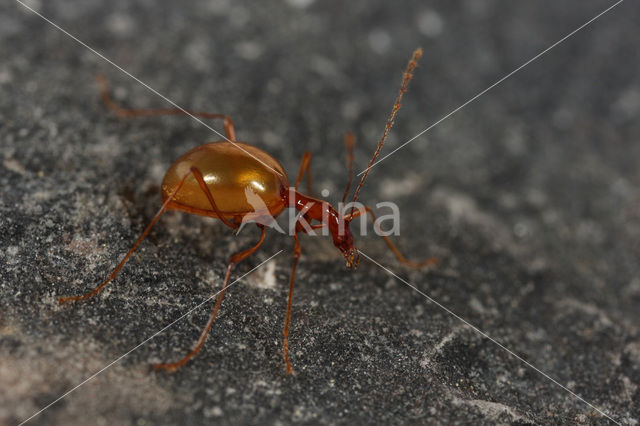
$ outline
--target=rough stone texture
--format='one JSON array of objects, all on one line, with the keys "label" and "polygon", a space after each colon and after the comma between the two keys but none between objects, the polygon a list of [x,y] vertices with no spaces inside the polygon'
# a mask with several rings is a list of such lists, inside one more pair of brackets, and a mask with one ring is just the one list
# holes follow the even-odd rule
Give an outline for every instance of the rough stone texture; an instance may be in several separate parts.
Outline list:
[{"label": "rough stone texture", "polygon": [[[629,0],[373,169],[362,200],[397,202],[403,214],[399,243],[413,259],[437,254],[442,263],[433,271],[402,268],[376,237],[358,238],[358,248],[624,424],[640,422],[640,87],[637,3]],[[107,73],[120,103],[133,106],[165,106],[162,100],[17,4],[7,0],[0,11],[0,424],[17,424],[205,300],[218,289],[228,255],[256,239],[254,229],[235,236],[218,222],[176,213],[167,214],[113,284],[95,299],[60,308],[55,298],[86,291],[101,281],[148,223],[160,203],[159,182],[173,158],[216,135],[185,117],[118,120],[101,105],[93,79],[98,72]],[[210,303],[140,347],[32,420],[33,424],[317,423],[606,424],[602,416],[367,260],[351,274],[328,239],[304,238],[295,296],[291,345],[297,375],[285,377],[280,345],[292,240],[271,232],[262,250],[236,268],[239,277],[279,250],[285,252],[231,288],[203,353],[176,374],[152,372],[149,363],[178,359],[193,344],[208,315]],[[29,4],[182,106],[232,114],[240,137],[271,152],[294,176],[303,152],[311,149],[317,189],[330,189],[329,200],[338,201],[346,178],[342,136],[347,129],[358,133],[357,170],[363,169],[381,132],[408,57],[418,45],[426,52],[384,153],[388,152],[610,5],[608,1],[315,1],[33,1]]]}]

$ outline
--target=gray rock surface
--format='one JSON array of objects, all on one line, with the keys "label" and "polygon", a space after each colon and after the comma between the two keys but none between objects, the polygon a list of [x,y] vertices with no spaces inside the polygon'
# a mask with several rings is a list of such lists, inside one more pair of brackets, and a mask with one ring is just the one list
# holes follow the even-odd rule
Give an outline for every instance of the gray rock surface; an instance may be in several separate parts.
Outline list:
[{"label": "gray rock surface", "polygon": [[[112,82],[117,100],[127,106],[166,106],[158,97],[16,3],[7,0],[0,10],[0,424],[18,424],[128,351],[134,351],[31,420],[31,424],[321,423],[538,424],[608,424],[604,417],[371,262],[363,260],[359,269],[350,273],[328,239],[305,237],[295,293],[291,344],[296,376],[285,376],[281,353],[281,336],[291,258],[292,239],[271,232],[260,252],[237,267],[237,278],[283,248],[284,252],[231,288],[202,354],[173,375],[151,371],[149,363],[176,360],[192,345],[209,315],[209,303],[140,347],[136,346],[218,291],[228,255],[256,239],[254,229],[235,236],[219,222],[177,213],[167,214],[113,284],[93,300],[60,307],[56,297],[85,292],[101,281],[142,231],[160,204],[159,184],[168,165],[185,151],[217,136],[188,118],[169,117],[121,120],[108,113],[99,100],[93,77],[104,71]],[[362,195],[365,202],[396,201],[402,212],[401,236],[395,239],[412,258],[439,255],[441,264],[432,271],[402,268],[377,237],[358,238],[358,248],[625,425],[640,422],[640,86],[637,2],[628,0],[375,168]],[[294,178],[303,151],[312,150],[316,188],[330,190],[329,201],[339,200],[346,177],[342,136],[349,129],[358,135],[356,170],[365,167],[384,125],[408,57],[418,45],[426,52],[384,153],[390,151],[612,4],[606,1],[316,1],[31,1],[30,5],[180,105],[233,116],[241,140],[252,142],[275,155]]]}]

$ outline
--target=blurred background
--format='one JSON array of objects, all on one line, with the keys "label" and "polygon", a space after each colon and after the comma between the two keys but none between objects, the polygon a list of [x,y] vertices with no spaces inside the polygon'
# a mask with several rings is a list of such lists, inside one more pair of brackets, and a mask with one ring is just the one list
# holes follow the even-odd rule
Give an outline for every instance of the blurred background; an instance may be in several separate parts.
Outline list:
[{"label": "blurred background", "polygon": [[[410,270],[399,265],[383,243],[373,236],[357,240],[361,250],[621,422],[635,425],[640,419],[640,167],[640,81],[637,34],[640,7],[625,1],[372,169],[362,202],[395,201],[401,208],[400,246],[411,258],[440,257],[435,270]],[[169,107],[163,100],[18,3],[9,0],[0,6],[0,384],[0,424],[22,421],[218,291],[228,255],[250,244],[258,234],[247,230],[237,237],[215,221],[176,213],[167,214],[113,284],[97,299],[59,308],[58,296],[84,292],[98,284],[137,238],[160,205],[159,183],[172,161],[192,147],[220,138],[203,126],[184,116],[118,120],[101,104],[94,77],[105,72],[118,103],[130,107]],[[227,114],[235,121],[238,139],[259,146],[279,160],[294,180],[303,152],[310,149],[316,190],[328,189],[327,201],[339,202],[347,176],[343,136],[348,130],[356,133],[356,172],[367,166],[391,109],[405,65],[416,46],[425,51],[382,156],[397,147],[609,7],[612,1],[334,1],[306,0],[232,1],[29,1],[25,3],[182,107]],[[238,277],[283,248],[284,252],[231,289],[202,354],[173,375],[151,372],[148,363],[176,360],[194,343],[209,314],[209,303],[33,419],[34,424],[292,423],[495,423],[580,424],[605,423],[605,418],[368,261],[352,274],[328,239],[304,238],[294,303],[291,347],[296,376],[286,378],[281,357],[281,336],[291,258],[291,239],[272,232],[260,252],[237,267]]]}]

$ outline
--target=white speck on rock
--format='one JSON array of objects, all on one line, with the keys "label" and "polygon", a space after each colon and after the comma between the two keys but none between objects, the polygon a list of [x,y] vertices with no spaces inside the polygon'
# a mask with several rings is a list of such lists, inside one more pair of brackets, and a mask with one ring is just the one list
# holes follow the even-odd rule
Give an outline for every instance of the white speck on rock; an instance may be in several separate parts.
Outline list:
[{"label": "white speck on rock", "polygon": [[443,21],[439,14],[432,10],[428,10],[421,13],[418,18],[418,28],[421,33],[429,37],[435,37],[439,36],[442,32],[444,26]]},{"label": "white speck on rock", "polygon": [[419,189],[423,182],[420,176],[416,173],[411,172],[400,180],[394,180],[386,178],[380,183],[381,191],[381,196],[384,198],[391,198],[410,195],[414,193]]},{"label": "white speck on rock", "polygon": [[479,299],[473,296],[472,296],[470,300],[469,301],[469,306],[475,311],[479,313],[483,314],[487,313],[487,310]]},{"label": "white speck on rock", "polygon": [[562,130],[566,130],[570,128],[573,124],[574,120],[574,113],[570,110],[566,108],[560,108],[555,111],[552,118],[554,125],[558,128]]},{"label": "white speck on rock", "polygon": [[335,78],[340,78],[341,75],[334,62],[326,57],[318,55],[315,55],[310,58],[309,62],[310,68],[319,74],[326,77]]},{"label": "white speck on rock", "polygon": [[507,127],[504,131],[503,142],[506,148],[511,154],[516,155],[523,155],[527,152],[527,147],[526,138],[523,130],[520,126],[516,125],[512,125]]},{"label": "white speck on rock", "polygon": [[[567,311],[582,312],[597,318],[599,325],[609,328],[614,326],[614,322],[607,314],[604,310],[593,304],[585,303],[579,300],[567,298],[563,298],[554,302],[557,308],[559,308],[559,312],[569,312]],[[640,357],[640,350],[639,355]]]},{"label": "white speck on rock", "polygon": [[624,347],[624,352],[628,357],[632,364],[633,364],[637,367],[640,367],[640,341],[634,341],[636,342],[631,342]]},{"label": "white speck on rock", "polygon": [[303,9],[308,7],[312,4],[313,4],[315,0],[286,0],[286,3],[291,6],[297,8]]},{"label": "white speck on rock", "polygon": [[368,41],[371,48],[374,52],[380,54],[384,54],[388,52],[391,46],[392,41],[389,33],[381,29],[375,29],[369,33],[368,37]]},{"label": "white speck on rock", "polygon": [[268,262],[265,268],[264,275],[264,280],[263,280],[265,287],[275,288],[276,284],[276,278],[275,273],[276,265],[275,261],[271,261],[269,262]]},{"label": "white speck on rock", "polygon": [[10,83],[13,79],[13,76],[11,72],[7,69],[3,69],[1,70],[0,71],[0,84],[6,84]]},{"label": "white speck on rock", "polygon": [[13,159],[7,159],[3,161],[3,166],[7,169],[11,171],[15,172],[23,176],[26,172],[26,170],[17,160]]},{"label": "white speck on rock", "polygon": [[122,36],[130,35],[133,31],[135,27],[135,22],[129,15],[120,13],[113,13],[106,18],[106,26],[109,31],[116,35],[124,35]]},{"label": "white speck on rock", "polygon": [[341,109],[342,115],[346,120],[355,120],[361,115],[362,106],[359,102],[351,100],[344,102]]},{"label": "white speck on rock", "polygon": [[229,10],[230,6],[230,0],[218,0],[214,1],[206,2],[205,6],[207,11],[215,15],[222,15],[226,14]]},{"label": "white speck on rock", "polygon": [[431,195],[433,201],[445,207],[448,211],[453,222],[465,222],[480,227],[487,236],[490,237],[492,244],[496,247],[501,247],[506,248],[513,253],[517,253],[522,249],[515,242],[512,236],[512,229],[506,226],[506,224],[493,215],[480,209],[473,198],[465,194],[454,191],[450,189],[438,188]]},{"label": "white speck on rock", "polygon": [[640,296],[640,277],[636,277],[631,280],[629,284],[623,288],[622,293],[623,294],[627,297],[633,298],[638,297]]},{"label": "white speck on rock", "polygon": [[531,231],[529,227],[526,223],[522,222],[519,222],[514,225],[513,231],[517,238],[523,238],[529,236]]},{"label": "white speck on rock", "polygon": [[496,420],[503,414],[506,414],[516,421],[529,421],[528,418],[520,414],[513,408],[504,404],[484,400],[476,399],[471,399],[467,400],[454,397],[451,402],[456,406],[465,405],[472,406],[478,409],[484,415],[491,419]]},{"label": "white speck on rock", "polygon": [[263,52],[262,46],[257,43],[249,41],[237,43],[234,47],[237,54],[244,59],[252,61],[255,60],[261,56]]},{"label": "white speck on rock", "polygon": [[623,92],[619,97],[612,107],[615,113],[623,116],[628,118],[637,116],[638,112],[640,112],[640,89],[636,88],[630,88]]},{"label": "white speck on rock", "polygon": [[40,12],[42,8],[42,2],[39,0],[22,0],[22,1],[27,7],[32,9],[37,12]]},{"label": "white speck on rock", "polygon": [[210,53],[214,47],[212,46],[210,41],[205,41],[201,39],[197,39],[187,44],[184,50],[185,59],[195,68],[199,70],[207,70],[211,66],[210,57]]},{"label": "white speck on rock", "polygon": [[432,361],[434,356],[438,355],[445,346],[459,335],[460,335],[463,330],[462,327],[456,327],[449,333],[443,337],[440,341],[424,354],[423,358],[419,362],[420,366],[424,368],[428,368],[432,366]]},{"label": "white speck on rock", "polygon": [[8,257],[12,257],[16,256],[19,250],[19,247],[17,246],[10,246],[6,249],[6,253]]},{"label": "white speck on rock", "polygon": [[207,417],[220,417],[224,414],[221,408],[217,406],[215,406],[204,410],[203,414]]},{"label": "white speck on rock", "polygon": [[276,267],[276,262],[273,260],[271,260],[262,268],[254,274],[254,278],[247,277],[247,282],[254,287],[265,289],[275,289],[277,282],[276,273],[275,275]]},{"label": "white speck on rock", "polygon": [[262,142],[264,142],[267,146],[272,147],[278,146],[281,142],[282,138],[276,133],[270,130],[266,130],[262,133],[261,138],[262,136]]}]

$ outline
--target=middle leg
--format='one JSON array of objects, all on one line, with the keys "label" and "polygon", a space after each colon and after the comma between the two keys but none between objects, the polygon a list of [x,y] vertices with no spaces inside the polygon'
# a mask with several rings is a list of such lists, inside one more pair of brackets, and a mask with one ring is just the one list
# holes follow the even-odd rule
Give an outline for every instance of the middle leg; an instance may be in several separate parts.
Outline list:
[{"label": "middle leg", "polygon": [[313,190],[312,186],[311,163],[311,156],[312,154],[308,151],[306,151],[303,156],[300,167],[298,175],[294,185],[295,189],[297,189],[305,173],[306,173],[307,177],[306,185],[307,187],[307,194],[312,195]]},{"label": "middle leg", "polygon": [[258,225],[261,229],[261,235],[257,244],[250,248],[241,252],[235,254],[230,258],[224,280],[223,287],[217,299],[211,315],[197,342],[193,349],[177,362],[169,363],[154,364],[153,367],[157,370],[164,369],[170,372],[173,372],[186,363],[192,358],[199,353],[206,340],[214,322],[229,284],[231,273],[235,265],[256,251],[263,243],[265,236],[265,229],[263,225]]}]

